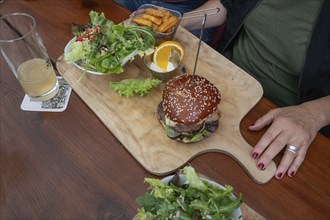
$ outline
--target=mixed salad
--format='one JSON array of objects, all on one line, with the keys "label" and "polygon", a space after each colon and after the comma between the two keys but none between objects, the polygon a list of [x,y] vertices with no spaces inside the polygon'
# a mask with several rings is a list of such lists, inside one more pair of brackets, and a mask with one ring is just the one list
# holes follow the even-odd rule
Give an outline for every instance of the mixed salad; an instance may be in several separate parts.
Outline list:
[{"label": "mixed salad", "polygon": [[[160,180],[151,178],[145,178],[145,182],[150,185],[151,193],[148,192],[143,196],[137,198],[137,203],[141,206],[138,210],[138,219],[143,219],[147,220],[156,219],[176,219],[181,220],[196,219],[214,219],[218,220],[223,219],[234,219],[232,214],[241,204],[243,201],[241,194],[239,198],[235,198],[232,193],[233,188],[231,186],[227,186],[223,189],[215,186],[206,181],[199,178],[193,167],[187,166],[180,171],[180,175],[184,175],[185,182],[181,183],[179,175],[175,175],[170,182],[166,184]],[[242,218],[242,215],[237,218]]]},{"label": "mixed salad", "polygon": [[155,43],[154,34],[151,28],[135,26],[125,26],[122,24],[115,24],[106,18],[103,13],[92,11],[89,13],[91,21],[88,25],[83,26],[73,25],[72,31],[75,37],[70,43],[71,50],[65,54],[65,61],[74,62],[85,69],[106,74],[113,73],[119,73],[123,72],[123,67],[126,62],[134,59],[134,56],[138,54],[142,56],[145,54],[149,55],[153,52]]}]

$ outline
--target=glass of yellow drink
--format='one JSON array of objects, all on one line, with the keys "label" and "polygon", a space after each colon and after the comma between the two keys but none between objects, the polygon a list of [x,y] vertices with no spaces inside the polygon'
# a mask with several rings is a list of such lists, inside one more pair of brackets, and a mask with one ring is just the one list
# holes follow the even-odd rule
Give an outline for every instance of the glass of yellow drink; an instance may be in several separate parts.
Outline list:
[{"label": "glass of yellow drink", "polygon": [[43,42],[36,29],[37,24],[35,19],[31,15],[23,13],[14,13],[5,15],[0,18],[0,28],[1,26],[0,42],[1,52],[8,65],[18,80],[26,94],[30,97],[32,101],[44,101],[52,98],[57,94],[59,87],[57,77]]}]

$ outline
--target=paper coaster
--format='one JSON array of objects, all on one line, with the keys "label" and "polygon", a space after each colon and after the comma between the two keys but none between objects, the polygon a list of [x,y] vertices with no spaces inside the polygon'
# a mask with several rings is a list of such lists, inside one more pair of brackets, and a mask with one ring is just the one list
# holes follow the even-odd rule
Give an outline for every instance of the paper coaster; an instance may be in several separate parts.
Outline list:
[{"label": "paper coaster", "polygon": [[58,79],[59,87],[59,91],[56,96],[48,100],[44,101],[32,101],[29,97],[29,96],[25,94],[24,98],[21,105],[21,109],[25,111],[30,111],[51,112],[63,112],[67,107],[70,96],[72,89],[71,87],[62,77],[58,76],[57,79]]}]

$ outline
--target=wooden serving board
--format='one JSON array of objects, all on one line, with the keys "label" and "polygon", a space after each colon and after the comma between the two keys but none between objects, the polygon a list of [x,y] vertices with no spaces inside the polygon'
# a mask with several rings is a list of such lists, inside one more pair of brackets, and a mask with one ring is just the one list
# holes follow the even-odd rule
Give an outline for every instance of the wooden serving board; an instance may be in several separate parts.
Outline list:
[{"label": "wooden serving board", "polygon": [[[202,43],[196,74],[203,76],[217,86],[221,93],[222,99],[220,106],[221,116],[219,128],[209,137],[199,142],[191,144],[184,144],[168,138],[165,134],[163,128],[156,118],[155,113],[157,106],[161,100],[162,91],[164,84],[154,89],[145,97],[136,96],[129,98],[120,96],[109,88],[109,82],[132,78],[147,78],[151,76],[140,57],[136,57],[134,61],[126,64],[124,73],[100,76],[86,73],[79,82],[78,80],[82,73],[77,67],[64,61],[63,56],[59,57],[56,65],[59,72],[75,91],[94,112],[105,125],[109,129],[144,168],[155,175],[166,175],[185,165],[191,159],[205,152],[219,152],[227,154],[237,161],[257,183],[267,183],[274,175],[277,166],[272,162],[263,172],[257,169],[256,162],[250,155],[252,148],[243,138],[239,130],[240,121],[262,97],[263,91],[259,83],[245,72],[206,44]],[[192,73],[194,65],[198,43],[198,39],[183,28],[179,27],[174,40],[180,42],[185,48],[185,56],[183,63],[188,73]]]}]

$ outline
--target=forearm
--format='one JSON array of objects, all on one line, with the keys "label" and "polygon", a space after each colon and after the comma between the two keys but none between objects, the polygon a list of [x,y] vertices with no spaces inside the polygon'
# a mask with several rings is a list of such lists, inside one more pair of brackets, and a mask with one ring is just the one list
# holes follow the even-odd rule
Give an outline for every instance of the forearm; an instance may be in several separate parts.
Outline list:
[{"label": "forearm", "polygon": [[[218,26],[222,24],[226,21],[226,17],[227,13],[226,8],[221,4],[220,0],[210,0],[198,8],[192,11],[192,12],[200,10],[220,8],[220,12],[214,15],[207,16],[205,27],[207,28],[210,27],[214,27]],[[203,16],[205,12],[201,12],[199,13],[202,16],[195,18],[189,18],[190,16],[194,16],[198,15],[198,13],[193,14],[184,14],[181,23],[182,26],[189,30],[196,30],[201,28],[201,27]],[[212,13],[216,11],[217,10],[211,10],[207,13]]]},{"label": "forearm", "polygon": [[311,115],[315,120],[319,129],[330,124],[330,96],[326,96],[321,98],[301,104],[301,106],[305,107],[311,114]]}]

